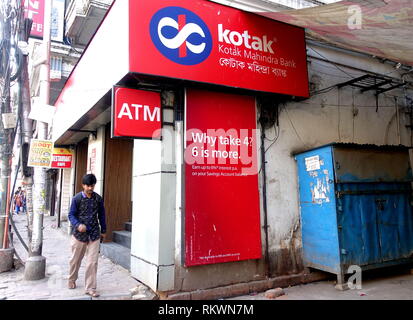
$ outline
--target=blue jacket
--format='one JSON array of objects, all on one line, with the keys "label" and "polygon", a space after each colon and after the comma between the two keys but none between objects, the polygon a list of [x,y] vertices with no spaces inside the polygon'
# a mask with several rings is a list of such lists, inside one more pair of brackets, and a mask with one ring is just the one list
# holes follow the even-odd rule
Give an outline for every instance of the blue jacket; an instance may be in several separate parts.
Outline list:
[{"label": "blue jacket", "polygon": [[[100,233],[106,233],[105,211],[102,197],[93,191],[91,198],[87,197],[84,192],[80,192],[74,196],[71,203],[70,211],[68,217],[72,226],[72,233],[76,239],[83,242],[94,241],[98,240],[100,237]],[[79,232],[77,229],[80,224],[86,225],[86,232]]]}]

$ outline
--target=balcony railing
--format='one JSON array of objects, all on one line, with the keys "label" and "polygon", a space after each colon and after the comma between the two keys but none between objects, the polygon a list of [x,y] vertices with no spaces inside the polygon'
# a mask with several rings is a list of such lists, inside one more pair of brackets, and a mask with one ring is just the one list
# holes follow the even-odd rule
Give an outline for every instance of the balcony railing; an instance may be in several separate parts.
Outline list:
[{"label": "balcony railing", "polygon": [[66,23],[66,36],[72,39],[78,45],[85,46],[93,35],[113,1],[114,0],[71,0],[67,8],[65,17]]}]

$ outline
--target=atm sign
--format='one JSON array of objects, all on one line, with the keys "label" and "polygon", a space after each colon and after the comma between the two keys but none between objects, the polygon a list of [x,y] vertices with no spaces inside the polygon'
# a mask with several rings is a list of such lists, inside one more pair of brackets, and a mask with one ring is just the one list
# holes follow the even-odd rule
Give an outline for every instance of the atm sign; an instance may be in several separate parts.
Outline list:
[{"label": "atm sign", "polygon": [[121,87],[114,87],[113,92],[112,115],[112,137],[124,137],[139,138],[156,139],[160,138],[161,128],[161,98],[159,92],[148,91]]}]

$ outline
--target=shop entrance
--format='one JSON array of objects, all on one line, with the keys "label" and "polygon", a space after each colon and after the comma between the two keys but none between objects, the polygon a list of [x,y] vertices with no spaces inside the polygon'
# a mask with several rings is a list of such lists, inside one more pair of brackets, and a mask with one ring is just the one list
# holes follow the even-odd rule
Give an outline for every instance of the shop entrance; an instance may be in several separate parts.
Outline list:
[{"label": "shop entrance", "polygon": [[133,139],[111,139],[110,134],[110,123],[106,126],[105,151],[105,158],[104,189],[103,194],[106,213],[107,233],[106,242],[112,241],[113,237],[113,231],[124,230],[126,222],[132,221],[132,204],[131,197],[132,173]]},{"label": "shop entrance", "polygon": [[82,177],[87,173],[87,169],[88,147],[88,138],[85,138],[76,145],[76,156],[75,175],[75,179],[74,194],[78,194],[77,193],[82,191]]}]

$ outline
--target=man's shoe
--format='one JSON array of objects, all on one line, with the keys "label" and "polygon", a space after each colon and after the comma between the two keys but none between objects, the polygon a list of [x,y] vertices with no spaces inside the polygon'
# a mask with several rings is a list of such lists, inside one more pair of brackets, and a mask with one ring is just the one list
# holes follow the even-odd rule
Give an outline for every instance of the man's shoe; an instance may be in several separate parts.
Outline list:
[{"label": "man's shoe", "polygon": [[85,292],[86,294],[91,296],[92,297],[99,297],[100,295],[99,293],[93,290],[89,290],[91,291],[87,291]]}]

